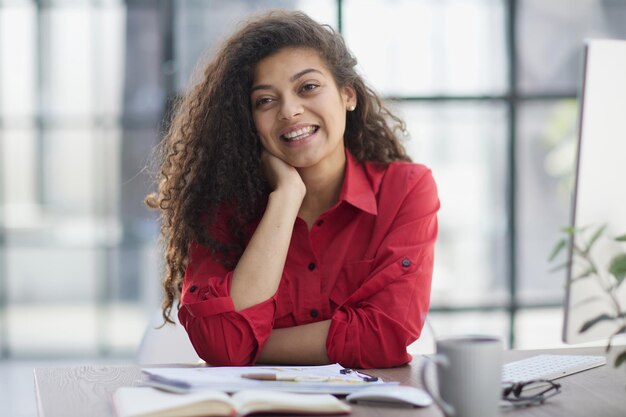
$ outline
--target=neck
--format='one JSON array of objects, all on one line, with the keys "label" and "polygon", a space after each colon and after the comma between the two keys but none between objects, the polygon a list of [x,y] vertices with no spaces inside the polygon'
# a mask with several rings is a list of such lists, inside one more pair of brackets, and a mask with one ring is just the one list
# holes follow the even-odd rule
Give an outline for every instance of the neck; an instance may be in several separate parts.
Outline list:
[{"label": "neck", "polygon": [[313,222],[318,216],[331,207],[338,201],[342,187],[344,178],[346,162],[345,153],[341,152],[340,159],[333,161],[329,161],[322,166],[318,166],[300,169],[298,170],[307,190],[305,197],[302,203],[299,215],[309,224]]}]

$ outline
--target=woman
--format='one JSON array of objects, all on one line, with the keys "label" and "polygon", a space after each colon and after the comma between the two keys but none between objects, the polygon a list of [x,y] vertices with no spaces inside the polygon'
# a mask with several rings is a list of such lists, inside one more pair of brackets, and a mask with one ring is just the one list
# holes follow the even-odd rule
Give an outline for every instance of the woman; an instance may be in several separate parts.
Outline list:
[{"label": "woman", "polygon": [[214,365],[241,365],[257,363],[338,364],[359,368],[397,366],[411,360],[405,348],[418,338],[428,310],[439,201],[430,171],[423,166],[411,163],[394,131],[404,131],[403,123],[388,111],[355,71],[356,63],[340,35],[300,13],[280,11],[252,19],[226,42],[206,68],[202,79],[180,103],[164,144],[159,193],[148,198],[148,204],[161,210],[167,254],[163,310],[166,321],[174,302],[180,297],[179,317],[200,357]]}]

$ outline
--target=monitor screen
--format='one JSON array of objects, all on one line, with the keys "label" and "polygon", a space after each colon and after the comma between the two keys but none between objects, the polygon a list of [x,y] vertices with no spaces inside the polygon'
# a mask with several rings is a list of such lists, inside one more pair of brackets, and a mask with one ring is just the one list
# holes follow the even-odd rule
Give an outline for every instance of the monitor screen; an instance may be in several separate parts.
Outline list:
[{"label": "monitor screen", "polygon": [[[571,224],[576,232],[570,237],[563,334],[563,340],[568,343],[577,343],[595,340],[606,339],[625,323],[608,319],[626,310],[626,282],[618,287],[616,277],[609,273],[611,265],[620,254],[626,253],[626,242],[618,242],[615,238],[626,234],[626,41],[610,40],[588,40],[585,45],[584,73],[578,101],[579,109],[578,152]],[[584,326],[590,328],[581,332]],[[586,252],[591,243],[591,251]]]}]

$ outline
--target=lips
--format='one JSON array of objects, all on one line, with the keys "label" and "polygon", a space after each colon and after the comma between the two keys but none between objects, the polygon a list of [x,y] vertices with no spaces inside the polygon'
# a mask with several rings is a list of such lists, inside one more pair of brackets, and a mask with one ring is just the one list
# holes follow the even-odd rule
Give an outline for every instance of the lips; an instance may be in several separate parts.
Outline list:
[{"label": "lips", "polygon": [[280,135],[281,140],[287,142],[297,142],[307,138],[317,132],[320,126],[314,125],[305,125],[301,126],[295,126],[290,128],[283,131]]}]

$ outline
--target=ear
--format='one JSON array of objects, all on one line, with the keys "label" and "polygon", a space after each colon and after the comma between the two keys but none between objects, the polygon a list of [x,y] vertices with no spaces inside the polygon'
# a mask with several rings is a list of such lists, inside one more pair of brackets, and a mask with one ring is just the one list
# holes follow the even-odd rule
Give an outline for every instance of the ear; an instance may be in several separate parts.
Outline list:
[{"label": "ear", "polygon": [[347,110],[352,112],[356,108],[357,104],[357,96],[356,91],[353,86],[346,86],[342,88],[342,97]]}]

